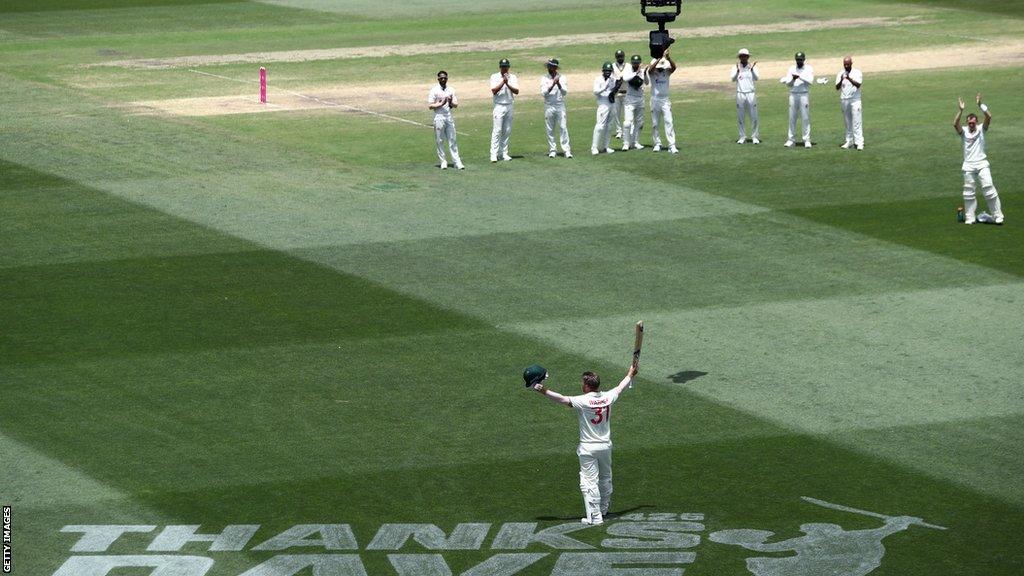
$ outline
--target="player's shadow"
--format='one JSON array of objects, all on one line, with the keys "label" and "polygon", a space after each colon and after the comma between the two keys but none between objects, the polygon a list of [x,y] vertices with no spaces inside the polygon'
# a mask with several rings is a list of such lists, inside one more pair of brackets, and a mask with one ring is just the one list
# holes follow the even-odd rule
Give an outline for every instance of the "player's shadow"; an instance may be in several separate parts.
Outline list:
[{"label": "player's shadow", "polygon": [[709,374],[706,372],[689,370],[687,371],[681,371],[666,377],[675,383],[686,383],[706,375]]},{"label": "player's shadow", "polygon": [[[604,517],[613,521],[616,517],[620,516],[641,510],[645,508],[655,508],[655,505],[639,505],[634,507],[616,511],[612,511]],[[540,521],[561,521],[578,520],[580,515],[576,515],[568,516],[539,516],[534,519]]]}]

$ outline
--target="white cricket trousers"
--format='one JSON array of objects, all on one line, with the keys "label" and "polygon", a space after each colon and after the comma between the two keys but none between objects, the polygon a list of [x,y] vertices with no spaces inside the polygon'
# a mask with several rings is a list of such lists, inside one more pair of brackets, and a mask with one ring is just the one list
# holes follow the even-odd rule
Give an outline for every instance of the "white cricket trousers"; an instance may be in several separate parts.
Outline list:
[{"label": "white cricket trousers", "polygon": [[612,111],[612,104],[608,102],[602,102],[597,104],[596,119],[592,142],[592,151],[603,151],[609,148],[610,137],[611,135],[609,130]]},{"label": "white cricket trousers", "polygon": [[862,104],[860,99],[841,99],[841,107],[845,123],[845,144],[850,145],[863,146],[864,142],[862,120]]},{"label": "white cricket trousers", "polygon": [[545,105],[545,123],[547,139],[549,147],[549,152],[556,152],[556,144],[555,133],[556,127],[560,132],[560,142],[563,153],[571,153],[569,135],[567,127],[566,110],[564,103],[559,105]]},{"label": "white cricket trousers", "polygon": [[753,139],[760,139],[759,130],[759,118],[757,104],[756,93],[752,92],[741,93],[737,91],[736,98],[738,125],[738,135],[740,139],[746,139],[746,129],[745,120],[748,113],[750,118]]},{"label": "white cricket trousers", "polygon": [[577,451],[580,464],[580,487],[588,519],[602,519],[609,509],[612,490],[612,456],[611,445],[607,443],[579,443]]},{"label": "white cricket trousers", "polygon": [[624,107],[623,140],[624,147],[632,148],[638,141],[640,133],[643,127],[644,119],[644,102],[642,99],[635,102],[625,102]]},{"label": "white cricket trousers", "polygon": [[964,177],[963,193],[965,209],[965,218],[974,219],[977,206],[977,202],[975,190],[975,178],[980,181],[983,193],[988,208],[994,217],[1002,217],[1001,202],[993,183],[990,168],[986,166],[981,168],[963,171]]},{"label": "white cricket trousers", "polygon": [[664,122],[664,130],[667,143],[670,148],[676,147],[676,141],[670,100],[666,99],[662,100],[651,99],[652,130],[653,144],[659,148],[662,142],[659,127]]},{"label": "white cricket trousers", "polygon": [[434,122],[436,150],[439,161],[443,166],[447,163],[444,148],[444,143],[447,139],[452,162],[458,166],[462,163],[459,155],[456,137],[456,129],[452,116],[434,115]]},{"label": "white cricket trousers", "polygon": [[811,142],[811,128],[809,106],[809,93],[790,93],[789,98],[789,120],[788,141],[795,141],[794,137],[796,130],[797,115],[801,117],[803,130],[802,137],[804,142]]},{"label": "white cricket trousers", "polygon": [[492,115],[493,119],[490,152],[490,156],[492,160],[508,156],[509,142],[512,128],[513,112],[513,104],[495,104]]}]

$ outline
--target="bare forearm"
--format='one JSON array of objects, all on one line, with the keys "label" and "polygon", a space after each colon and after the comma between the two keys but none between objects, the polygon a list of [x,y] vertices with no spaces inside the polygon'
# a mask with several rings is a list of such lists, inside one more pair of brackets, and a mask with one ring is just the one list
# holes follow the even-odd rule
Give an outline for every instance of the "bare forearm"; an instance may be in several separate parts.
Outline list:
[{"label": "bare forearm", "polygon": [[571,405],[571,401],[565,396],[550,390],[545,386],[541,384],[534,385],[534,388],[538,393],[557,404],[566,405]]}]

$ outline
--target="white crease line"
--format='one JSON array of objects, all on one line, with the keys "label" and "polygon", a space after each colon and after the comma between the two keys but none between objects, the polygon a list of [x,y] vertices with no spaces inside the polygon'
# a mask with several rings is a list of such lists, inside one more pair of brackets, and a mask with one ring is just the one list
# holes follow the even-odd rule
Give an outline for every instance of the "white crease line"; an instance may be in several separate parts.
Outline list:
[{"label": "white crease line", "polygon": [[[275,90],[301,98],[316,102],[323,105],[339,107],[353,111],[383,118],[390,120],[433,129],[432,125],[426,124],[403,118],[386,114],[363,109],[345,104],[322,99],[317,97],[308,95],[275,86]],[[248,80],[233,78],[197,70],[193,69],[188,69],[189,72],[206,76],[242,83],[258,83],[258,80]],[[458,131],[455,133],[464,136],[468,134]]]}]

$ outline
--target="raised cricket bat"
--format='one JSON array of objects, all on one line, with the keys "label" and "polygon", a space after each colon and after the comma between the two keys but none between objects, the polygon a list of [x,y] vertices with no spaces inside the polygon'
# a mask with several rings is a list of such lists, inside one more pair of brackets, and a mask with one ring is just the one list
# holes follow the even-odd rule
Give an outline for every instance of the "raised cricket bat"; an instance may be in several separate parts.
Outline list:
[{"label": "raised cricket bat", "polygon": [[[644,331],[643,321],[636,322],[635,331],[635,337],[633,353],[633,366],[636,367],[636,371],[638,372],[639,366],[639,362],[642,346]],[[632,388],[632,381],[629,387]]]}]

